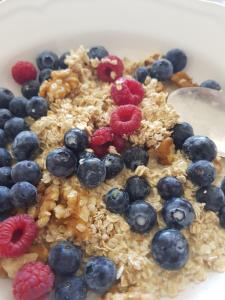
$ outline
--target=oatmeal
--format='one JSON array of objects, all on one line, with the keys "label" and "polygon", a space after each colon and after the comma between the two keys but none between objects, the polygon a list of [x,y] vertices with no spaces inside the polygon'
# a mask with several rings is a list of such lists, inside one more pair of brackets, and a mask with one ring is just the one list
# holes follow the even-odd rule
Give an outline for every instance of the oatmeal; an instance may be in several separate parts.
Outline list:
[{"label": "oatmeal", "polygon": [[[39,90],[39,95],[48,101],[49,109],[47,115],[31,122],[30,130],[38,136],[42,152],[35,159],[42,172],[42,177],[37,188],[39,201],[27,209],[18,206],[18,213],[26,213],[35,220],[38,229],[38,233],[31,247],[21,256],[13,258],[0,258],[0,276],[14,278],[15,274],[25,263],[40,261],[46,263],[50,248],[62,241],[69,241],[82,248],[85,262],[94,256],[103,256],[116,264],[116,283],[107,290],[102,290],[105,294],[99,298],[107,300],[142,300],[159,299],[164,296],[174,297],[190,282],[199,282],[205,280],[208,272],[212,271],[225,272],[225,231],[219,225],[217,203],[215,209],[204,210],[205,200],[196,201],[197,186],[202,179],[196,170],[197,166],[193,165],[193,176],[187,177],[187,170],[191,162],[189,155],[177,147],[178,143],[172,134],[174,126],[180,121],[177,113],[167,102],[169,90],[165,76],[169,76],[174,84],[179,87],[197,86],[185,72],[179,70],[174,74],[169,64],[165,73],[161,74],[161,80],[157,80],[154,75],[157,70],[152,69],[149,75],[144,78],[140,70],[136,77],[142,83],[143,95],[140,101],[135,98],[131,101],[138,101],[132,109],[130,124],[132,131],[116,132],[111,122],[119,122],[120,114],[116,116],[116,121],[112,121],[112,114],[119,111],[118,103],[112,99],[111,88],[115,80],[122,75],[132,83],[134,71],[144,65],[147,69],[160,59],[162,55],[154,54],[141,61],[120,60],[113,56],[101,60],[97,57],[89,58],[87,50],[82,46],[76,51],[72,51],[66,58],[67,69],[53,71],[50,78],[42,83]],[[189,223],[182,223],[184,211],[176,210],[173,216],[175,231],[181,233],[176,229],[182,229],[181,234],[189,246],[189,254],[181,268],[170,270],[162,267],[152,251],[151,243],[157,231],[166,228],[165,219],[162,214],[162,209],[165,203],[171,197],[182,198],[190,204],[194,212]],[[130,162],[123,153],[124,162],[116,170],[108,164],[108,170],[115,173],[104,181],[106,175],[98,163],[94,169],[104,178],[90,186],[85,175],[85,158],[74,158],[73,150],[73,131],[65,142],[65,133],[75,128],[86,133],[90,143],[88,147],[83,147],[81,153],[84,149],[90,157],[102,156],[108,153],[112,154],[112,160],[117,161],[122,148],[124,153],[128,147],[138,147],[145,150],[142,157],[140,149],[132,157]],[[113,212],[114,202],[106,206],[106,196],[112,189],[123,190],[136,200],[147,203],[145,208],[152,207],[157,217],[152,224],[143,229],[147,217],[143,212],[138,218],[138,225],[130,225],[132,221],[125,210],[127,203],[120,207],[120,213]],[[56,151],[63,151],[64,142],[69,149],[67,154],[75,167],[79,160],[83,170],[70,170],[66,177],[60,175],[57,163]],[[159,180],[166,177],[176,179],[181,188],[177,190],[166,199],[159,189]],[[216,154],[209,158],[211,147],[203,159],[209,161],[207,167],[212,173],[212,180],[205,185],[209,185],[215,180],[214,166],[220,176],[221,166]],[[141,190],[135,191],[128,187],[128,179],[134,176],[145,179],[148,187],[146,193]],[[118,92],[124,88],[122,81],[116,82]],[[221,196],[221,207],[225,206],[224,196]],[[110,74],[106,73],[106,68],[112,68]],[[124,194],[120,194],[120,202],[124,200]],[[105,63],[104,68],[99,67],[101,63]],[[113,268],[108,261],[108,268]],[[101,132],[96,131],[103,128]]]}]

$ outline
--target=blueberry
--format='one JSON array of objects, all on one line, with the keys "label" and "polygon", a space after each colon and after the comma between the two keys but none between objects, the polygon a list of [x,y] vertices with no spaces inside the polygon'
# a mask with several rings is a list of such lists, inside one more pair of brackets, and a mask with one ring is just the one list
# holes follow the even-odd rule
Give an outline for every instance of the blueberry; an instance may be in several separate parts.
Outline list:
[{"label": "blueberry", "polygon": [[203,82],[200,84],[200,87],[203,87],[212,89],[216,90],[220,90],[222,89],[219,83],[214,80],[207,80]]},{"label": "blueberry", "polygon": [[172,227],[177,229],[181,229],[186,228],[192,224],[195,218],[195,213],[193,207],[190,202],[189,202],[183,198],[172,198],[168,201],[166,201],[163,207],[162,211],[162,215],[164,220],[168,227]]},{"label": "blueberry", "polygon": [[5,133],[3,129],[0,129],[0,147],[5,147],[7,143],[6,137]]},{"label": "blueberry", "polygon": [[148,152],[141,147],[137,146],[135,146],[128,149],[123,153],[123,157],[126,167],[132,170],[133,172],[138,166],[143,165],[147,165],[149,158]]},{"label": "blueberry", "polygon": [[48,263],[53,271],[57,274],[62,275],[68,275],[73,274],[78,271],[79,268],[81,263],[82,255],[82,251],[80,247],[75,245],[68,241],[63,241],[58,243],[50,249],[50,250],[48,258]]},{"label": "blueberry", "polygon": [[9,109],[13,115],[18,117],[25,118],[27,116],[26,107],[26,103],[29,101],[24,97],[14,97],[10,103],[9,105]]},{"label": "blueberry", "polygon": [[6,122],[4,126],[4,130],[8,140],[10,141],[14,141],[13,140],[19,133],[23,131],[28,130],[28,126],[23,118],[15,117],[13,117]]},{"label": "blueberry", "polygon": [[96,46],[91,48],[90,48],[88,52],[88,55],[90,59],[98,58],[100,60],[105,57],[109,55],[109,52],[102,46]]},{"label": "blueberry", "polygon": [[186,263],[189,257],[189,246],[187,241],[183,234],[179,230],[175,229],[164,229],[157,232],[154,237],[151,244],[151,248],[153,257],[158,264],[163,268],[169,270],[177,270],[182,268]]},{"label": "blueberry", "polygon": [[14,96],[13,93],[9,90],[5,88],[0,88],[0,108],[9,108],[10,101],[12,100]]},{"label": "blueberry", "polygon": [[202,160],[206,160],[211,161],[215,159],[217,154],[217,149],[215,144],[212,140],[207,137],[203,136],[192,136],[185,140],[182,149],[189,159],[195,162],[195,161]]},{"label": "blueberry", "polygon": [[27,208],[36,204],[37,202],[37,191],[36,187],[31,184],[31,183],[24,181],[20,182],[19,182],[13,185],[10,191],[11,197],[11,201],[14,207],[17,208]]},{"label": "blueberry", "polygon": [[213,164],[208,161],[204,160],[200,160],[200,161],[195,162],[190,165],[187,170],[187,175],[189,180],[193,183],[201,187],[210,185],[215,179],[216,175],[215,169],[213,165]]},{"label": "blueberry", "polygon": [[4,186],[0,186],[0,213],[4,213],[10,211],[12,208],[11,199],[10,190],[9,188]]},{"label": "blueberry", "polygon": [[76,173],[77,167],[77,159],[73,152],[69,149],[68,149],[64,147],[62,148],[57,148],[52,151],[47,155],[46,162],[46,166],[49,172],[58,177],[67,177],[71,175]]},{"label": "blueberry", "polygon": [[38,96],[34,96],[27,102],[26,107],[27,114],[31,117],[35,119],[38,119],[42,117],[42,116],[46,116],[48,111],[48,102],[43,98]]},{"label": "blueberry", "polygon": [[197,201],[201,203],[205,203],[205,208],[206,210],[210,210],[216,212],[218,212],[224,205],[225,207],[225,197],[223,192],[221,188],[211,185],[212,186],[204,187],[200,188],[196,193],[196,197]]},{"label": "blueberry", "polygon": [[29,99],[33,97],[33,96],[37,96],[39,92],[40,84],[37,80],[31,80],[29,81],[28,81],[22,86],[21,91],[22,94],[25,98]]},{"label": "blueberry", "polygon": [[142,200],[137,200],[129,205],[129,206],[125,213],[125,219],[130,226],[131,230],[138,233],[143,234],[149,232],[153,227],[156,223],[157,219],[157,214],[154,208],[148,203]]},{"label": "blueberry", "polygon": [[157,80],[163,81],[167,80],[172,76],[173,72],[173,66],[171,62],[169,60],[165,59],[160,59],[156,61],[152,64],[152,65],[149,71],[151,77],[154,78],[159,79]]},{"label": "blueberry", "polygon": [[62,69],[67,69],[68,67],[68,66],[65,62],[66,57],[70,55],[70,53],[68,52],[66,52],[62,54],[59,59],[59,68]]},{"label": "blueberry", "polygon": [[3,129],[6,122],[7,121],[12,118],[12,116],[11,112],[7,109],[0,109],[0,128]]},{"label": "blueberry", "polygon": [[218,217],[219,215],[219,218],[220,226],[225,229],[225,206],[224,206],[220,209],[219,213]]},{"label": "blueberry", "polygon": [[79,161],[82,160],[88,159],[91,158],[96,158],[96,156],[93,151],[85,150],[80,153],[79,154]]},{"label": "blueberry", "polygon": [[59,59],[57,55],[53,52],[51,51],[43,51],[37,56],[36,61],[37,65],[40,71],[41,70],[48,68],[54,70],[58,69],[59,63]]},{"label": "blueberry", "polygon": [[9,166],[10,166],[12,158],[11,157],[10,153],[4,148],[0,148],[0,167]]},{"label": "blueberry", "polygon": [[64,142],[65,146],[75,152],[80,152],[84,150],[88,145],[88,135],[86,131],[78,128],[74,128],[68,131],[67,131],[64,137]]},{"label": "blueberry", "polygon": [[116,188],[112,188],[104,197],[104,201],[106,205],[107,210],[108,210],[113,213],[117,213],[121,214],[125,212],[127,210],[129,203],[129,196],[127,192],[121,189]]},{"label": "blueberry", "polygon": [[10,188],[14,183],[13,182],[11,176],[11,167],[7,167],[7,166],[5,167],[1,167],[0,170],[0,186],[5,186]]},{"label": "blueberry", "polygon": [[176,149],[182,149],[183,144],[187,138],[188,138],[194,135],[193,129],[191,125],[189,123],[183,122],[184,123],[177,124],[173,127],[172,131],[172,135],[171,136],[175,145]]},{"label": "blueberry", "polygon": [[12,151],[16,160],[18,161],[27,160],[32,160],[36,158],[36,157],[40,152],[40,143],[38,138],[36,134],[30,131],[22,131],[16,136],[12,145]]},{"label": "blueberry", "polygon": [[131,201],[140,200],[138,199],[143,199],[150,194],[151,188],[147,180],[143,177],[135,176],[129,177],[126,183],[125,190],[129,195]]},{"label": "blueberry", "polygon": [[87,298],[87,286],[85,280],[81,277],[71,277],[58,284],[55,290],[55,300],[86,300]]},{"label": "blueberry", "polygon": [[0,213],[0,222],[1,222],[9,218],[10,216],[11,218],[11,212],[10,211],[6,211],[8,212]]},{"label": "blueberry", "polygon": [[96,257],[91,257],[86,264],[84,272],[85,280],[89,289],[99,294],[102,294],[106,292],[112,287],[116,280],[117,270],[115,265],[114,262],[107,258],[103,256],[94,256]]},{"label": "blueberry", "polygon": [[105,179],[106,173],[106,169],[104,164],[100,159],[96,158],[91,158],[83,161],[79,163],[77,174],[78,178],[83,185],[89,188],[94,188],[100,185]]},{"label": "blueberry", "polygon": [[38,76],[39,82],[40,84],[44,82],[45,80],[49,80],[51,77],[51,75],[52,69],[47,68],[42,70],[41,70],[39,74],[39,78]]},{"label": "blueberry", "polygon": [[187,57],[185,53],[181,49],[175,48],[170,50],[166,53],[165,58],[171,62],[173,66],[173,71],[174,73],[178,72],[182,70],[186,67],[187,61]]},{"label": "blueberry", "polygon": [[124,164],[123,160],[121,156],[117,154],[107,154],[107,155],[103,157],[102,162],[103,160],[106,170],[106,179],[111,179],[118,175],[123,169],[124,168]]},{"label": "blueberry", "polygon": [[157,187],[159,195],[165,200],[169,200],[171,198],[175,197],[179,197],[183,195],[183,187],[181,183],[176,177],[171,176],[167,176],[162,178],[158,181]]},{"label": "blueberry", "polygon": [[134,76],[135,79],[141,83],[144,83],[146,79],[146,78],[149,74],[149,72],[147,68],[145,67],[140,67],[136,69]]},{"label": "blueberry", "polygon": [[32,183],[30,184],[36,185],[38,184],[40,180],[42,175],[41,172],[39,165],[35,162],[33,161],[26,160],[19,162],[15,165],[12,168],[12,170],[11,175],[14,182],[26,181]]},{"label": "blueberry", "polygon": [[221,183],[221,188],[223,191],[225,195],[225,177],[224,177]]}]

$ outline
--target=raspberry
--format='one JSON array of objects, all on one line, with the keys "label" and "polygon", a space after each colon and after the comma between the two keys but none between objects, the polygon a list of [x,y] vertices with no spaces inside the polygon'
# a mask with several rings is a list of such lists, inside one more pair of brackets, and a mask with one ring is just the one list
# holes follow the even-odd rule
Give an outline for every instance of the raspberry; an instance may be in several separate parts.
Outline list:
[{"label": "raspberry", "polygon": [[37,235],[37,226],[33,219],[29,216],[24,214],[25,215],[19,215],[11,217],[0,223],[0,233],[1,231],[0,240],[0,258],[10,258],[17,257],[25,253],[26,251],[31,245],[33,241]]},{"label": "raspberry", "polygon": [[39,300],[44,299],[45,296],[52,290],[54,282],[54,276],[49,266],[44,264],[41,262],[32,262],[24,265],[17,273],[15,278],[13,282],[13,293],[16,300]]},{"label": "raspberry", "polygon": [[121,59],[116,56],[112,55],[108,55],[102,59],[97,68],[97,74],[99,79],[105,82],[113,82],[120,77],[121,77],[124,69],[123,63]]},{"label": "raspberry", "polygon": [[110,127],[102,127],[104,128],[97,129],[93,134],[91,138],[91,145],[98,145],[96,146],[102,145],[106,143],[111,142],[113,139],[113,133]]},{"label": "raspberry", "polygon": [[109,144],[107,143],[108,144],[98,145],[91,145],[91,149],[92,148],[94,152],[97,157],[101,157],[105,156],[108,152]]},{"label": "raspberry", "polygon": [[112,144],[116,149],[118,153],[119,151],[119,153],[123,152],[123,151],[125,147],[125,140],[119,135],[114,134],[113,141],[112,140]]},{"label": "raspberry", "polygon": [[112,85],[111,90],[111,96],[114,101],[117,105],[124,105],[128,104],[137,105],[141,102],[144,96],[144,90],[141,83],[133,79],[129,79],[121,77]]},{"label": "raspberry", "polygon": [[133,105],[129,104],[127,105],[121,106],[116,109],[112,114],[111,116],[110,125],[112,129],[113,132],[119,135],[126,134],[130,134],[134,133],[134,131],[140,127],[141,120],[142,118],[141,110],[137,107]]},{"label": "raspberry", "polygon": [[35,67],[31,62],[27,61],[19,61],[14,65],[13,66],[11,70],[12,74],[12,75],[15,81],[19,84],[21,84],[21,85],[30,80],[35,80],[37,75],[37,71]]}]

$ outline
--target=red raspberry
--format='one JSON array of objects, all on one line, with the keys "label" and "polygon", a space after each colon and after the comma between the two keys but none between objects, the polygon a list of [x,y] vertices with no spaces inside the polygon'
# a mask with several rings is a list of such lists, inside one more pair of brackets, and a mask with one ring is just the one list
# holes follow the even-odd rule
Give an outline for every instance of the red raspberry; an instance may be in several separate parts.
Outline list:
[{"label": "red raspberry", "polygon": [[102,59],[97,68],[97,74],[99,79],[105,82],[113,82],[118,78],[122,76],[124,68],[122,60],[116,56],[112,55],[108,55]]},{"label": "red raspberry", "polygon": [[30,216],[23,214],[25,215],[19,215],[11,217],[0,223],[0,258],[10,258],[17,257],[25,253],[26,251],[31,245],[33,241],[36,237],[38,232],[36,223],[34,221]]},{"label": "red raspberry", "polygon": [[12,74],[12,75],[15,81],[19,84],[21,84],[21,85],[30,80],[35,80],[37,76],[37,71],[35,67],[31,62],[27,61],[19,61],[14,65],[13,66],[11,70]]},{"label": "red raspberry", "polygon": [[107,143],[108,144],[98,145],[100,146],[96,145],[91,145],[91,149],[92,148],[94,152],[97,157],[101,157],[105,156],[108,152],[109,144]]},{"label": "red raspberry", "polygon": [[142,117],[141,110],[136,106],[129,104],[127,105],[121,106],[116,109],[112,114],[111,116],[110,125],[112,129],[113,132],[119,135],[126,134],[130,134],[134,133],[134,131],[140,127],[140,125]]},{"label": "red raspberry", "polygon": [[112,145],[116,148],[117,152],[121,153],[124,150],[125,146],[125,140],[119,135],[114,134],[113,141],[112,140]]},{"label": "red raspberry", "polygon": [[111,96],[114,101],[117,105],[124,105],[128,104],[137,105],[141,102],[144,96],[144,90],[142,84],[137,81],[133,79],[129,79],[121,77],[112,85],[111,90]]},{"label": "red raspberry", "polygon": [[97,146],[105,144],[112,141],[113,139],[113,133],[111,128],[109,127],[102,127],[104,128],[97,129],[93,134],[91,137],[91,145]]},{"label": "red raspberry", "polygon": [[45,296],[52,290],[54,282],[54,276],[49,266],[44,264],[40,262],[32,262],[24,265],[17,273],[14,279],[13,284],[13,293],[16,300],[39,300],[44,299]]}]

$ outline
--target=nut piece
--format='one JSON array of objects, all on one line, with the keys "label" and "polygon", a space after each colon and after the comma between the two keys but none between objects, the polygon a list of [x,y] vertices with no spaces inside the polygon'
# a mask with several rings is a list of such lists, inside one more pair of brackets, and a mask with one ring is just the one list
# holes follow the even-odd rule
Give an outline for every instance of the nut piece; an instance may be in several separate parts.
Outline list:
[{"label": "nut piece", "polygon": [[183,71],[179,72],[178,72],[173,75],[172,74],[171,80],[173,83],[179,87],[197,87],[198,85],[192,81],[192,79],[189,75],[188,76],[186,72],[181,72]]},{"label": "nut piece", "polygon": [[158,162],[163,165],[171,165],[174,160],[175,150],[175,146],[174,146],[172,138],[168,137],[167,138],[163,140],[159,146],[156,151],[157,159],[158,157]]}]

